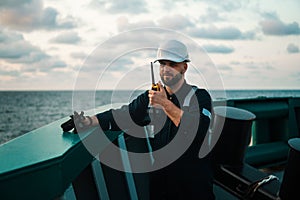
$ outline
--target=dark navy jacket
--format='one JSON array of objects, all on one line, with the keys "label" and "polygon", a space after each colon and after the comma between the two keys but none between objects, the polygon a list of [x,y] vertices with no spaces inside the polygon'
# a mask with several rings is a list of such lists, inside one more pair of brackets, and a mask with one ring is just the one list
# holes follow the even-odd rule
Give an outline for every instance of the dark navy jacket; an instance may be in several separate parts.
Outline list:
[{"label": "dark navy jacket", "polygon": [[[159,150],[163,148],[175,138],[179,138],[185,144],[189,144],[187,149],[182,154],[182,155],[168,166],[154,172],[150,173],[151,199],[214,199],[212,188],[212,180],[213,176],[209,155],[199,160],[198,154],[205,137],[210,124],[211,98],[208,92],[204,89],[196,89],[187,107],[183,106],[187,95],[193,90],[191,85],[185,83],[176,93],[171,95],[167,94],[169,100],[184,111],[180,124],[177,128],[170,119],[161,111],[156,114],[149,114],[149,105],[148,90],[140,95],[128,105],[125,105],[119,109],[113,109],[102,113],[96,114],[100,125],[103,130],[128,130],[128,135],[140,134],[144,132],[143,126],[149,125],[154,125],[155,138],[150,138],[151,147],[153,151]],[[172,156],[170,151],[165,157]],[[182,148],[179,142],[178,148]]]}]

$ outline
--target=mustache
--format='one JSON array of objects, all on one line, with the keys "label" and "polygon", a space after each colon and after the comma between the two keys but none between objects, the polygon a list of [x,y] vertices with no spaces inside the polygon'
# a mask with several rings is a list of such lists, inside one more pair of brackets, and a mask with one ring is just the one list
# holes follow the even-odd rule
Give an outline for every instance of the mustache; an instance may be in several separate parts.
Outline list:
[{"label": "mustache", "polygon": [[175,74],[170,73],[167,72],[162,74],[164,76],[169,76],[173,77],[182,75],[183,73],[184,72],[179,72]]},{"label": "mustache", "polygon": [[171,73],[163,73],[163,76],[175,76]]}]

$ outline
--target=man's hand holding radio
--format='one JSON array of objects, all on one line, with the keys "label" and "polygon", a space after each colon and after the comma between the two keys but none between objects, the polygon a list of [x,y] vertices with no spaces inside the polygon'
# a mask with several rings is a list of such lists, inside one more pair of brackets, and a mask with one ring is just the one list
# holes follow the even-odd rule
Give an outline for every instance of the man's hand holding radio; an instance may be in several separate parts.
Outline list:
[{"label": "man's hand holding radio", "polygon": [[149,90],[149,94],[148,94],[150,105],[156,107],[154,108],[159,108],[163,109],[164,105],[166,105],[166,101],[168,101],[166,92],[164,88],[161,83],[162,82],[160,82],[156,84],[159,89],[160,90]]}]

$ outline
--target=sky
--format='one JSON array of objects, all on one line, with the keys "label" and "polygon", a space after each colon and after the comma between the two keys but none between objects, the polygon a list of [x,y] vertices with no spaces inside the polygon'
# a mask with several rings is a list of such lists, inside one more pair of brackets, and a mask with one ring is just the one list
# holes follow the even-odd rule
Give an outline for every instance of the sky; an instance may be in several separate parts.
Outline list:
[{"label": "sky", "polygon": [[[154,0],[150,1],[140,0],[125,1],[121,0],[82,0],[78,1],[70,0],[0,0],[0,90],[54,90],[139,89],[149,87],[150,81],[150,62],[155,59],[155,50],[161,42],[169,38],[179,39],[187,44],[192,60],[187,73],[191,74],[189,81],[198,84],[203,87],[222,89],[300,89],[300,13],[300,0],[279,1],[275,0],[228,0],[224,1],[210,0]],[[157,70],[155,76],[158,81],[159,77]]]}]

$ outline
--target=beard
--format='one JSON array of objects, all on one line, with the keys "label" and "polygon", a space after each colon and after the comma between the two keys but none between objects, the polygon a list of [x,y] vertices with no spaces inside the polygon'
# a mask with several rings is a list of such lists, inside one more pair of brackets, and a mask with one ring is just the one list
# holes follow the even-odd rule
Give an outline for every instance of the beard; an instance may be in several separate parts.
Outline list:
[{"label": "beard", "polygon": [[[161,78],[162,82],[167,86],[171,87],[175,85],[182,79],[183,75],[183,73],[178,73],[174,76],[173,76],[169,79],[165,79],[164,75],[162,73]],[[170,75],[169,73],[168,75]]]}]

